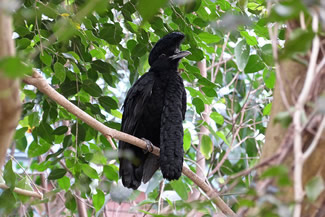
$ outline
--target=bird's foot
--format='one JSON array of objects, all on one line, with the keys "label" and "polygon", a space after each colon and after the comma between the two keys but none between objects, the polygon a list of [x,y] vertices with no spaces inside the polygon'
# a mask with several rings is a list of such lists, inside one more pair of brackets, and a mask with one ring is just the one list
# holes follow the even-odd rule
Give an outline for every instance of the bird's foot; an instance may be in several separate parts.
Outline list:
[{"label": "bird's foot", "polygon": [[152,142],[144,138],[140,138],[146,143],[146,146],[147,150],[143,150],[146,152],[144,153],[151,152],[149,153],[153,152],[154,148],[153,144],[151,143]]}]

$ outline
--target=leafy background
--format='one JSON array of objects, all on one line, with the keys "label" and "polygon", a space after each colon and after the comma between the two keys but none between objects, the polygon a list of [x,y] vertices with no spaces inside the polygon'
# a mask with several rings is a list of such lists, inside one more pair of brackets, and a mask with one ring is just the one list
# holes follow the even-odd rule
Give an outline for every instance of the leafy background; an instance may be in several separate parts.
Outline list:
[{"label": "leafy background", "polygon": [[[43,1],[25,0],[20,3],[13,16],[17,56],[0,60],[0,68],[12,77],[19,77],[31,73],[32,67],[41,72],[51,86],[77,106],[107,126],[119,130],[122,113],[122,105],[127,91],[134,82],[149,69],[148,55],[155,42],[169,32],[180,31],[187,35],[181,50],[189,50],[192,54],[181,62],[180,69],[187,91],[187,111],[184,126],[184,139],[185,161],[195,173],[200,169],[197,165],[197,152],[202,153],[205,164],[203,170],[208,183],[220,192],[226,203],[236,211],[242,206],[254,206],[255,202],[242,198],[243,194],[253,194],[254,172],[235,179],[228,178],[255,165],[261,155],[261,149],[272,103],[272,90],[275,84],[275,74],[271,43],[267,27],[274,22],[281,23],[277,40],[283,48],[286,20],[298,17],[300,11],[308,11],[300,1],[284,1],[275,5],[270,14],[266,14],[266,0],[235,1],[217,0],[174,1],[122,0],[115,1],[99,0],[47,0]],[[11,155],[5,167],[4,176],[7,185],[30,189],[33,184],[42,185],[41,174],[49,180],[47,192],[43,201],[19,196],[9,191],[3,191],[0,197],[1,213],[20,214],[23,206],[25,215],[31,216],[43,213],[40,205],[48,203],[53,208],[59,199],[63,200],[64,208],[59,211],[61,215],[74,215],[78,212],[76,202],[79,197],[85,198],[88,205],[88,215],[101,214],[105,205],[110,201],[136,201],[135,213],[157,213],[161,206],[159,201],[161,174],[157,173],[149,184],[133,192],[122,188],[118,180],[119,164],[116,153],[107,139],[30,85],[22,84],[23,113],[16,133]],[[194,208],[209,217],[216,212],[216,207],[203,196],[201,202],[188,200],[197,188],[189,178],[183,176],[177,181],[165,181],[162,207],[168,207],[175,214],[187,215]],[[286,58],[307,50],[313,37],[312,33],[306,31],[287,41],[280,58]],[[285,185],[289,183],[287,172],[280,167],[270,171],[268,176],[279,176]],[[281,205],[275,203],[266,213],[272,214]],[[206,63],[204,76],[197,63]],[[284,6],[291,9],[284,13],[276,9]],[[143,191],[145,199],[140,202],[136,200]],[[287,211],[290,206],[283,206]]]}]

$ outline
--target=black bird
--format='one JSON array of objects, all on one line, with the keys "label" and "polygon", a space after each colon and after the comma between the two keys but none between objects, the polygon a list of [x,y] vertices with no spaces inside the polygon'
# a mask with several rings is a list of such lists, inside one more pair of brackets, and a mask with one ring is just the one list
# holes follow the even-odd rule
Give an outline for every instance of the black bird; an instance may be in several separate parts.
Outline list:
[{"label": "black bird", "polygon": [[[150,70],[139,79],[135,83],[128,92],[124,104],[124,108],[121,131],[149,141],[160,148],[160,158],[135,146],[122,141],[119,142],[120,162],[120,168],[119,173],[124,186],[130,188],[137,189],[143,180],[144,184],[152,177],[156,170],[160,167],[164,178],[171,180],[177,179],[181,176],[183,161],[183,129],[182,122],[185,118],[186,104],[186,94],[183,81],[178,72],[178,65],[180,60],[191,53],[188,51],[180,51],[180,45],[185,36],[179,32],[171,32],[158,41],[150,52],[149,59]],[[131,153],[131,158],[126,156],[128,152]]]}]

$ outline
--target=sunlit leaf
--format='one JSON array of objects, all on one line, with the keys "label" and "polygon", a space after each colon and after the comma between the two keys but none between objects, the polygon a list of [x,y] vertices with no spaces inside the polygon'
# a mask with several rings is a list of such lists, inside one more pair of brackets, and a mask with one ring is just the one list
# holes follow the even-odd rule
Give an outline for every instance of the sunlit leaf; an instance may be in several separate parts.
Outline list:
[{"label": "sunlit leaf", "polygon": [[170,182],[170,183],[172,187],[177,193],[184,201],[188,199],[188,193],[186,189],[187,189],[185,183],[180,179],[178,180],[177,180]]},{"label": "sunlit leaf", "polygon": [[248,61],[249,57],[250,49],[249,45],[246,44],[245,40],[242,40],[236,45],[235,50],[235,56],[238,67],[241,71],[244,70],[245,67]]},{"label": "sunlit leaf", "polygon": [[96,189],[97,193],[98,194],[94,194],[92,198],[93,204],[96,210],[97,211],[101,210],[100,209],[104,204],[105,200],[105,196],[103,192],[99,189]]},{"label": "sunlit leaf", "polygon": [[198,35],[200,38],[202,40],[207,43],[216,43],[220,41],[221,39],[222,38],[217,35],[211,34],[207,32],[203,32]]},{"label": "sunlit leaf", "polygon": [[96,170],[91,167],[87,164],[82,164],[81,167],[83,172],[90,178],[94,179],[98,179],[98,174]]},{"label": "sunlit leaf", "polygon": [[202,135],[200,150],[202,154],[203,154],[206,159],[210,159],[213,148],[213,144],[211,139],[210,137],[206,135]]}]

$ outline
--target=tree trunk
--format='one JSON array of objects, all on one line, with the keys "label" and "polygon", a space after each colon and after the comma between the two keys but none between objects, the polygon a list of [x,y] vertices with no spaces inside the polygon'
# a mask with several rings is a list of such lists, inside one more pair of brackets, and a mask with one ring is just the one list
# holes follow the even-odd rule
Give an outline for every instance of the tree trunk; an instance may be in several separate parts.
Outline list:
[{"label": "tree trunk", "polygon": [[[280,159],[277,164],[281,163],[288,167],[293,183],[297,181],[294,175],[295,160],[293,144],[294,142],[294,133],[295,125],[291,122],[291,127],[287,128],[282,127],[280,123],[275,123],[276,116],[281,112],[288,111],[281,95],[281,85],[277,81],[274,92],[274,99],[272,105],[270,120],[267,128],[265,140],[266,141],[263,147],[261,161],[265,160],[272,156],[280,150],[284,150],[284,146],[292,145],[283,163]],[[280,73],[283,85],[283,91],[291,108],[294,108],[298,98],[305,84],[306,74],[307,68],[303,65],[293,61],[284,61],[280,63]],[[316,148],[308,159],[304,162],[301,181],[305,192],[306,183],[319,174],[325,181],[325,164],[324,160],[325,152],[325,137],[324,130]],[[301,216],[325,216],[325,193],[323,191],[314,203],[308,202],[307,198],[303,196],[302,211]],[[325,68],[323,67],[318,73],[313,82],[312,87],[308,95],[308,101],[315,105],[320,95],[324,94],[325,86]],[[304,154],[313,140],[318,129],[321,116],[316,114],[309,123],[302,133],[302,150]],[[279,190],[282,192],[279,199],[286,202],[295,202],[294,191],[294,183],[292,186]],[[308,118],[314,109],[306,103],[304,107]],[[260,189],[264,188],[259,185]]]},{"label": "tree trunk", "polygon": [[[0,70],[0,167],[1,169],[5,161],[7,150],[11,143],[20,117],[21,111],[21,102],[19,96],[19,91],[20,81],[17,79],[10,79],[4,75],[4,72]],[[6,57],[15,55],[15,48],[13,39],[12,34],[12,22],[11,17],[4,7],[0,7],[0,59]],[[0,0],[0,5],[10,4],[10,0]]]}]

